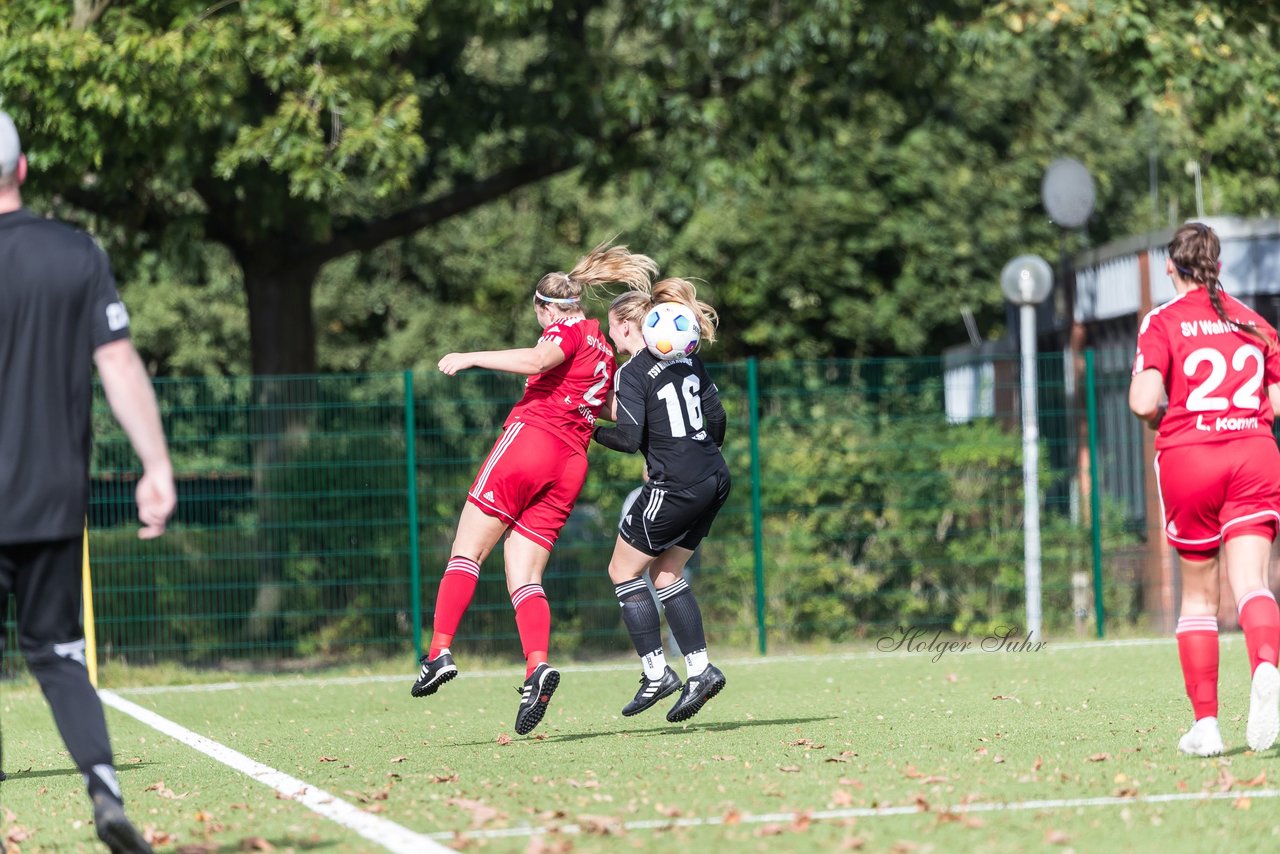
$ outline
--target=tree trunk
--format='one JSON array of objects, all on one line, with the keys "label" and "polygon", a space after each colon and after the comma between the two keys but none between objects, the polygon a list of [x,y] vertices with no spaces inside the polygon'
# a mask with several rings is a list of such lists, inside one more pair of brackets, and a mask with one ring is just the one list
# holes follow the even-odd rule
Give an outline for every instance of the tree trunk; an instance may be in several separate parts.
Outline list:
[{"label": "tree trunk", "polygon": [[248,302],[254,393],[252,428],[254,437],[254,492],[257,521],[255,538],[258,566],[258,586],[245,629],[248,638],[286,655],[296,638],[285,636],[281,613],[290,584],[287,570],[288,556],[297,549],[289,526],[294,477],[289,465],[304,447],[311,428],[312,404],[317,398],[314,378],[287,375],[311,375],[316,369],[314,321],[311,300],[317,268],[307,264],[291,264],[285,253],[262,252],[241,260]]}]

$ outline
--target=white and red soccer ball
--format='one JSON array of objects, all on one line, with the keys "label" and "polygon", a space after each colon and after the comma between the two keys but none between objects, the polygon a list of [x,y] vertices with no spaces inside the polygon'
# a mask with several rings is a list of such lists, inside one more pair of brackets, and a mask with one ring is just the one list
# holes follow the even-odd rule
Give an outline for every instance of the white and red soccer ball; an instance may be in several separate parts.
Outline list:
[{"label": "white and red soccer ball", "polygon": [[653,307],[644,318],[641,325],[642,335],[648,350],[657,358],[664,361],[682,358],[692,354],[697,348],[700,338],[700,325],[695,313],[682,303],[666,302]]}]

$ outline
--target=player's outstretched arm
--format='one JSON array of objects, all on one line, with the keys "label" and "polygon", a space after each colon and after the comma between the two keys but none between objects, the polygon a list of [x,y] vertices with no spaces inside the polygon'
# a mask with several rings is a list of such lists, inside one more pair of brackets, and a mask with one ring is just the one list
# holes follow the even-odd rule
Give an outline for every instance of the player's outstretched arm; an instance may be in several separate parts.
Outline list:
[{"label": "player's outstretched arm", "polygon": [[168,449],[151,380],[136,350],[129,339],[120,339],[98,347],[94,352],[94,357],[112,412],[129,439],[143,466],[144,473],[137,486],[136,494],[139,516],[143,526],[139,533],[139,538],[150,539],[162,534],[176,506],[176,492]]},{"label": "player's outstretched arm", "polygon": [[465,353],[450,353],[441,358],[438,364],[439,370],[447,375],[452,376],[463,370],[474,368],[494,370],[523,375],[533,375],[543,373],[556,367],[565,361],[565,354],[557,344],[543,341],[534,347],[492,351],[477,351]]}]

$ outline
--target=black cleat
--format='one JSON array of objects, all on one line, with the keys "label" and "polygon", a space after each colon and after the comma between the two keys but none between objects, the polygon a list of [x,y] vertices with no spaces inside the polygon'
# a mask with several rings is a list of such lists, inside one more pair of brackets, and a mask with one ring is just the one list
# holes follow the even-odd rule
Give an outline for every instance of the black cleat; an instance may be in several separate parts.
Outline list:
[{"label": "black cleat", "polygon": [[622,716],[633,716],[650,708],[658,702],[681,688],[681,681],[671,667],[667,666],[659,679],[652,680],[642,675],[640,679],[641,686],[632,701],[622,709]]},{"label": "black cleat", "polygon": [[699,712],[706,702],[715,696],[724,688],[726,681],[724,674],[713,665],[709,665],[699,676],[687,678],[680,696],[665,718],[670,722],[680,722],[690,719]]},{"label": "black cleat", "polygon": [[446,652],[440,654],[435,660],[429,660],[425,654],[420,660],[422,665],[421,674],[412,686],[411,693],[415,698],[433,694],[438,690],[439,686],[452,679],[457,675],[458,671],[450,654]]},{"label": "black cleat", "polygon": [[94,820],[97,834],[113,854],[153,854],[152,848],[125,815],[122,804],[104,798],[95,798]]},{"label": "black cleat", "polygon": [[532,731],[542,719],[560,680],[560,672],[545,663],[538,665],[519,690],[522,695],[516,718],[515,728],[516,734],[525,735]]}]

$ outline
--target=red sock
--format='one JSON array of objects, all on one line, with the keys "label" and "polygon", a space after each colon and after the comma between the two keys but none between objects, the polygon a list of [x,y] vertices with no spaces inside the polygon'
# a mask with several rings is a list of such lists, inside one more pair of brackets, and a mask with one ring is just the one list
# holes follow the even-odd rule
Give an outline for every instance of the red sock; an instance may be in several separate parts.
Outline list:
[{"label": "red sock", "polygon": [[1216,617],[1183,617],[1178,620],[1176,634],[1182,671],[1187,694],[1191,702],[1196,721],[1209,716],[1216,717],[1218,713],[1217,687],[1219,666],[1218,626]]},{"label": "red sock", "polygon": [[479,565],[470,558],[455,555],[449,560],[438,591],[433,621],[433,635],[427,657],[434,659],[451,644],[463,616],[471,603],[478,582]]},{"label": "red sock", "polygon": [[526,662],[526,679],[538,665],[547,661],[547,653],[549,645],[550,623],[549,604],[541,584],[528,584],[517,589],[511,597],[518,629]]},{"label": "red sock", "polygon": [[1277,666],[1280,653],[1280,609],[1272,592],[1265,588],[1252,591],[1241,598],[1238,607],[1240,625],[1244,634],[1252,673],[1260,663],[1267,662]]}]

